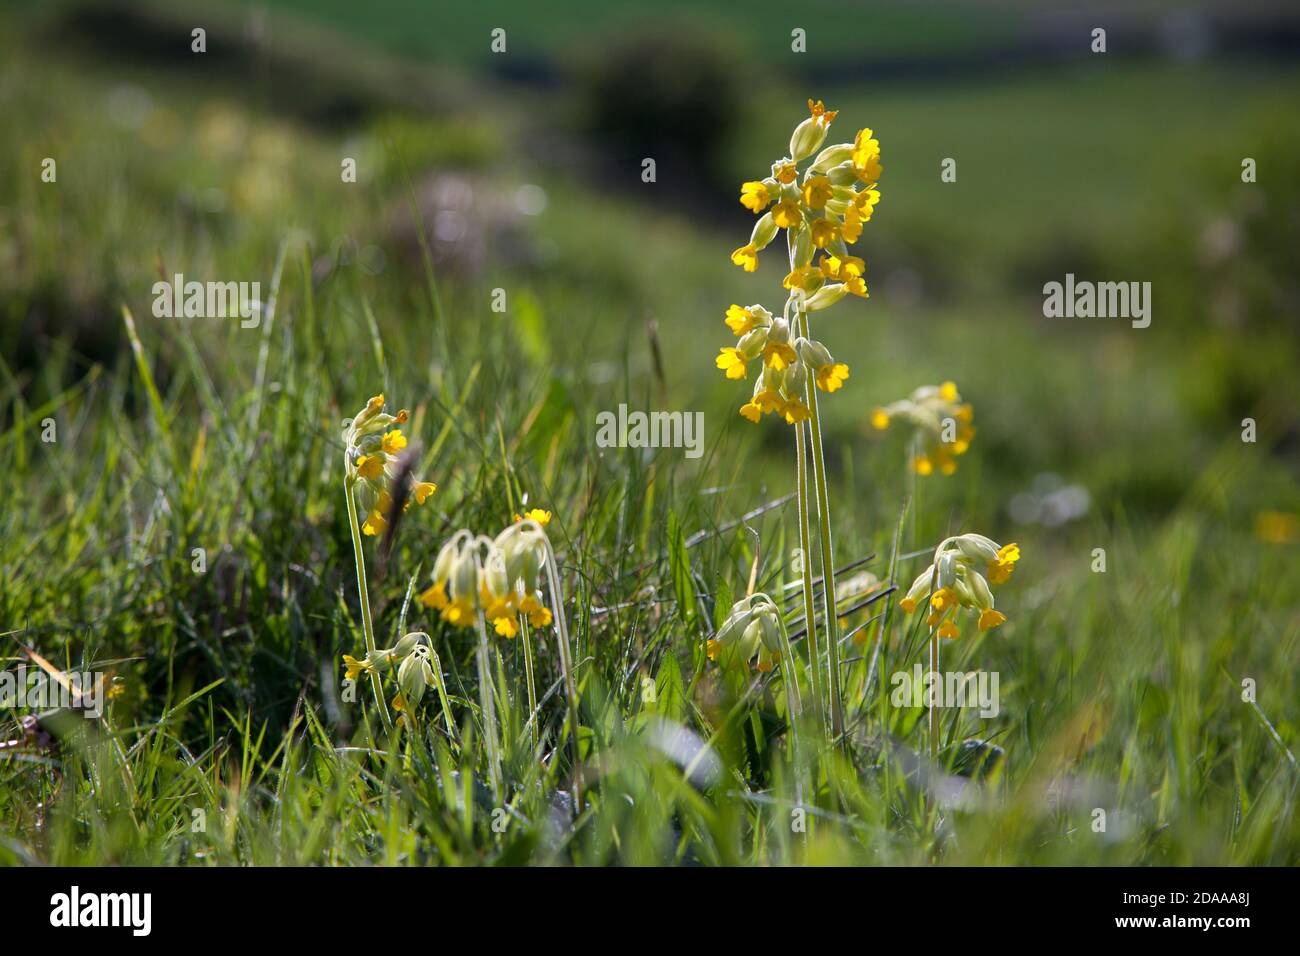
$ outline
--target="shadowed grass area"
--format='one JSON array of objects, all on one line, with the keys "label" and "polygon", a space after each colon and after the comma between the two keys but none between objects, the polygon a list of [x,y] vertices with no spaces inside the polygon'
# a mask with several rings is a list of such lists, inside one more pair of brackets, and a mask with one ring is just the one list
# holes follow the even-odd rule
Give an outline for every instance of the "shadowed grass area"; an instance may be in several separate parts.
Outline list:
[{"label": "shadowed grass area", "polygon": [[[1295,578],[1296,444],[1294,278],[1284,266],[1296,230],[1293,134],[1272,128],[1295,100],[1254,68],[1149,66],[1092,77],[1080,69],[973,88],[835,97],[844,122],[876,127],[885,149],[884,198],[862,241],[873,295],[816,322],[853,377],[825,404],[839,562],[847,610],[842,673],[849,727],[842,747],[827,747],[809,720],[795,758],[782,681],[791,666],[806,689],[789,428],[736,415],[746,395],[713,368],[727,304],[751,302],[783,272],[774,254],[750,277],[726,263],[750,226],[670,198],[601,189],[532,141],[538,102],[488,89],[473,109],[430,118],[386,108],[344,132],[265,111],[181,78],[38,57],[14,44],[5,57],[0,203],[0,492],[0,627],[11,671],[34,649],[62,670],[111,672],[115,693],[101,721],[49,744],[21,730],[27,707],[0,710],[0,812],[0,861],[12,864],[888,863],[1075,864],[1296,864],[1300,851],[1294,808],[1300,582]],[[462,526],[492,536],[529,506],[549,509],[579,683],[583,805],[578,807],[554,631],[536,631],[539,750],[532,751],[522,640],[492,639],[506,796],[491,795],[473,633],[448,627],[418,601],[441,543]],[[344,497],[341,425],[378,392],[409,410],[416,469],[440,490],[400,522],[391,554],[365,539],[378,644],[416,628],[430,633],[450,700],[450,728],[435,693],[427,694],[400,736],[385,741],[365,691],[350,696],[339,661],[363,646]],[[1025,557],[998,596],[1008,624],[944,644],[944,669],[998,673],[1000,711],[945,710],[938,760],[929,762],[924,708],[895,705],[892,677],[925,662],[925,636],[884,589],[912,581],[941,537],[970,529],[1020,543]],[[955,477],[924,479],[913,502],[901,438],[868,433],[870,408],[950,377],[974,405],[978,434]],[[757,589],[782,597],[797,656],[768,675],[728,673],[706,659],[706,643],[752,578]],[[1070,270],[1156,283],[1153,327],[1057,325],[1041,317],[1041,284]],[[155,319],[151,283],[172,275],[261,282],[265,311],[256,329],[230,319]],[[705,412],[706,453],[597,447],[595,416],[618,406]],[[781,154],[804,91],[772,90],[782,101],[726,152],[740,179]],[[1026,505],[1055,489],[1046,472],[1087,490],[1084,513],[1057,525]],[[939,186],[937,162],[960,142],[958,184]],[[1258,153],[1263,173],[1254,192],[1239,180],[1240,157]],[[339,184],[340,156],[359,157],[360,182]],[[58,157],[57,187],[38,180],[43,157]],[[427,262],[410,210],[414,195],[431,249]],[[1245,416],[1258,419],[1258,442],[1240,440]],[[646,319],[657,321],[658,374]]]}]

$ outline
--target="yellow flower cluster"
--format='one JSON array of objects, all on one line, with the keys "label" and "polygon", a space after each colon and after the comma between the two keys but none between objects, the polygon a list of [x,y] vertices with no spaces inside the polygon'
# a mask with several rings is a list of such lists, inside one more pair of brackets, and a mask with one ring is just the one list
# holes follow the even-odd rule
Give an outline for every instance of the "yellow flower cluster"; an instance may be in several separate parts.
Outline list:
[{"label": "yellow flower cluster", "polygon": [[791,424],[806,420],[811,413],[805,402],[807,384],[811,380],[817,388],[830,393],[838,390],[850,374],[847,365],[835,362],[824,345],[801,336],[792,339],[790,325],[785,318],[773,316],[759,304],[745,307],[733,304],[727,312],[725,322],[739,338],[736,346],[722,348],[715,363],[731,379],[747,379],[749,362],[761,358],[761,368],[750,400],[740,408],[741,415],[756,424],[764,414],[775,413]]},{"label": "yellow flower cluster", "polygon": [[978,630],[985,631],[1005,623],[1006,617],[994,608],[994,601],[990,585],[1003,583],[1009,579],[1020,556],[1020,547],[1013,542],[1002,546],[982,535],[970,533],[945,539],[936,550],[932,563],[916,578],[899,604],[906,613],[914,613],[927,597],[930,610],[927,623],[942,638],[957,638],[960,632],[955,620],[955,609],[959,607],[978,611]]},{"label": "yellow flower cluster", "polygon": [[[519,632],[519,617],[524,616],[533,627],[545,627],[552,623],[552,613],[541,601],[540,580],[549,549],[541,521],[534,517],[536,510],[510,526],[494,539],[465,530],[459,531],[443,545],[434,563],[431,586],[420,596],[424,605],[439,612],[442,620],[456,627],[471,627],[480,611],[498,635],[513,639]],[[549,522],[550,513],[541,512]]]},{"label": "yellow flower cluster", "polygon": [[913,448],[910,465],[918,475],[931,475],[937,470],[945,475],[952,475],[957,469],[956,457],[966,453],[975,434],[972,405],[963,402],[955,382],[948,381],[938,386],[921,386],[907,398],[873,410],[870,421],[873,428],[884,431],[896,420],[910,425],[913,430]]},{"label": "yellow flower cluster", "polygon": [[[409,419],[409,412],[403,408],[395,416],[384,412],[385,399],[382,394],[371,398],[364,409],[344,426],[343,438],[346,447],[347,483],[360,508],[367,516],[362,527],[363,534],[370,535],[382,534],[387,528],[387,519],[392,509],[392,484],[398,473],[397,457],[408,442],[399,427]],[[436,484],[416,480],[411,483],[410,495],[421,505],[436,489]],[[403,507],[409,507],[409,497]]]},{"label": "yellow flower cluster", "polygon": [[[848,255],[847,245],[857,242],[881,195],[876,187],[883,171],[880,161],[880,145],[871,129],[860,129],[853,143],[840,143],[822,149],[800,178],[799,165],[822,146],[837,112],[826,110],[821,102],[808,101],[810,116],[796,127],[790,142],[790,155],[772,164],[770,177],[741,184],[740,203],[756,214],[762,213],[747,244],[732,252],[732,262],[749,272],[757,270],[758,256],[782,228],[787,230],[796,254],[784,286],[788,289],[799,288],[812,297],[828,279],[845,286],[838,294],[849,292],[866,297],[868,292],[862,278],[862,261]],[[827,256],[816,268],[812,263],[817,250],[826,250]]]},{"label": "yellow flower cluster", "polygon": [[346,679],[355,680],[363,673],[385,674],[396,668],[400,691],[393,702],[394,709],[405,710],[419,702],[428,686],[435,681],[430,660],[431,650],[429,636],[422,632],[412,632],[405,635],[394,647],[379,649],[360,661],[350,655],[343,655]]},{"label": "yellow flower cluster", "polygon": [[[749,243],[732,253],[732,261],[750,273],[757,269],[758,255],[782,229],[786,230],[790,269],[782,283],[788,294],[782,317],[775,317],[761,305],[731,305],[724,320],[739,341],[721,349],[715,363],[731,380],[748,378],[748,363],[761,358],[761,370],[750,400],[740,407],[741,416],[757,424],[764,414],[776,414],[792,425],[811,417],[806,389],[810,382],[827,393],[837,391],[849,376],[848,365],[835,362],[823,344],[798,335],[794,327],[799,315],[828,308],[848,294],[868,297],[863,260],[849,254],[848,245],[857,241],[880,196],[876,186],[881,173],[879,144],[870,129],[860,130],[854,142],[822,147],[836,112],[826,110],[821,102],[808,101],[810,116],[797,126],[790,140],[789,155],[772,164],[770,177],[742,184],[740,202],[759,216]],[[818,153],[801,175],[799,165]]]},{"label": "yellow flower cluster", "polygon": [[780,611],[767,594],[757,593],[736,602],[714,637],[707,641],[707,657],[726,666],[741,664],[748,668],[750,661],[757,657],[757,670],[762,673],[770,672],[781,657],[782,640]]}]

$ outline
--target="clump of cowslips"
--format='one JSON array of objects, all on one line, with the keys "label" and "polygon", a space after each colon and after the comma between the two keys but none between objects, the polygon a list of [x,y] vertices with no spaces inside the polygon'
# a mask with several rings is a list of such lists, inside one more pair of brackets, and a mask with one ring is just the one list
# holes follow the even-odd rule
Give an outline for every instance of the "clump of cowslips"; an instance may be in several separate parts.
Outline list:
[{"label": "clump of cowslips", "polygon": [[779,609],[767,594],[757,593],[743,599],[735,604],[713,638],[708,640],[706,649],[708,658],[725,666],[748,666],[757,657],[756,669],[761,673],[768,673],[781,658],[784,643]]},{"label": "clump of cowslips", "polygon": [[917,475],[931,475],[937,470],[945,475],[952,475],[957,469],[956,457],[966,453],[975,434],[972,405],[963,402],[955,382],[949,381],[937,386],[929,385],[919,387],[906,398],[873,410],[870,421],[873,428],[884,431],[896,420],[912,427],[912,448],[909,465]]},{"label": "clump of cowslips", "polygon": [[929,605],[928,627],[937,630],[938,637],[952,639],[959,636],[960,630],[956,622],[958,608],[973,610],[978,614],[977,624],[980,631],[986,631],[1005,623],[1006,616],[995,609],[991,585],[1003,584],[1009,579],[1020,556],[1020,547],[1014,543],[1001,545],[982,535],[970,533],[944,539],[936,549],[932,563],[916,578],[900,602],[904,612],[913,613],[925,602]]},{"label": "clump of cowslips", "polygon": [[426,690],[435,680],[430,659],[431,647],[429,636],[423,632],[412,632],[404,635],[394,647],[378,649],[359,660],[350,655],[343,655],[346,680],[356,680],[362,673],[384,675],[396,670],[399,691],[393,702],[394,710],[407,711],[421,700]]},{"label": "clump of cowslips", "polygon": [[[762,360],[751,398],[739,411],[746,419],[758,423],[764,414],[776,414],[792,425],[809,419],[806,389],[809,382],[826,392],[838,391],[850,373],[847,365],[835,362],[825,344],[797,334],[797,315],[827,309],[848,294],[868,298],[863,260],[849,254],[849,245],[858,240],[879,199],[880,147],[871,129],[860,129],[854,142],[822,147],[836,113],[809,99],[809,117],[797,126],[791,138],[789,155],[772,164],[770,177],[742,184],[740,202],[759,216],[749,242],[732,253],[732,262],[750,272],[757,270],[759,252],[771,243],[781,229],[786,230],[790,266],[782,284],[789,294],[781,317],[776,317],[761,305],[731,305],[724,320],[739,342],[721,349],[715,363],[731,379],[747,379],[749,362]],[[799,165],[816,153],[815,157],[800,176]]]},{"label": "clump of cowslips", "polygon": [[541,521],[532,516],[520,518],[493,539],[461,529],[444,544],[434,563],[431,586],[420,596],[423,605],[438,611],[442,620],[456,627],[472,627],[479,611],[499,635],[512,639],[518,634],[520,617],[526,618],[533,627],[546,627],[552,623],[552,613],[542,602],[541,577],[547,555],[547,544]]},{"label": "clump of cowslips", "polygon": [[[387,528],[387,518],[391,511],[393,484],[398,476],[398,455],[408,442],[399,427],[409,419],[409,412],[404,408],[395,415],[384,412],[385,398],[380,394],[369,399],[365,408],[344,426],[343,437],[346,448],[347,480],[360,510],[367,515],[361,529],[365,535],[381,535]],[[432,482],[416,480],[411,483],[410,495],[421,505],[437,488]],[[403,507],[409,507],[409,497]]]}]

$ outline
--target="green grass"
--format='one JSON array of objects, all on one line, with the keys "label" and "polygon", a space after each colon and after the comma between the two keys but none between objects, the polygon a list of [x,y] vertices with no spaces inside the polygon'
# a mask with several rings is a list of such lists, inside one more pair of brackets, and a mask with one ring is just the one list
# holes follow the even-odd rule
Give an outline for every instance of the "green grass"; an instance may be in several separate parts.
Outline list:
[{"label": "green grass", "polygon": [[[530,107],[488,90],[479,110],[437,119],[374,117],[346,136],[214,97],[203,83],[8,51],[0,94],[4,139],[21,145],[1,158],[0,383],[0,628],[8,667],[30,646],[64,669],[114,671],[123,689],[100,724],[52,749],[0,749],[0,861],[10,864],[282,864],[663,863],[1294,864],[1300,590],[1293,549],[1255,534],[1260,511],[1300,512],[1295,465],[1295,339],[1284,324],[1291,193],[1270,174],[1250,197],[1235,178],[1241,149],[1268,149],[1262,169],[1284,169],[1290,141],[1265,132],[1293,99],[1255,69],[1165,67],[1036,75],[1022,83],[833,97],[846,123],[875,126],[885,146],[885,199],[862,241],[874,296],[829,312],[816,328],[854,375],[826,404],[837,555],[908,582],[943,535],[972,529],[1021,544],[1025,557],[998,597],[1007,625],[945,646],[944,668],[1000,673],[1001,714],[945,713],[942,783],[928,788],[910,770],[927,747],[924,711],[891,705],[888,676],[924,659],[924,644],[894,609],[883,641],[846,645],[843,676],[851,730],[843,752],[807,744],[793,764],[780,678],[749,685],[704,660],[704,643],[758,565],[758,587],[775,593],[793,579],[794,503],[733,523],[795,489],[788,428],[739,420],[740,391],[713,369],[726,304],[770,297],[777,263],[745,277],[725,261],[743,229],[674,204],[600,189],[529,152]],[[497,640],[507,783],[504,807],[489,795],[472,633],[450,629],[405,596],[424,587],[440,543],[461,526],[495,535],[524,501],[549,509],[576,648],[587,803],[575,819],[555,642],[538,648],[542,756],[529,751],[521,642]],[[342,700],[340,655],[361,651],[360,613],[342,490],[340,424],[377,391],[414,412],[408,429],[438,494],[407,516],[387,561],[368,538],[373,609],[381,645],[410,627],[429,631],[444,668],[456,734],[448,734],[434,693],[424,698],[419,729],[386,743],[367,704]],[[426,267],[386,226],[407,202],[403,163],[418,177],[450,166],[505,194],[525,181],[546,187],[547,210],[521,227],[538,254],[527,266],[490,255],[482,268]],[[951,376],[975,405],[978,434],[956,477],[926,481],[895,556],[894,537],[908,491],[899,439],[866,434],[870,407]],[[1038,288],[1076,260],[1158,282],[1156,321],[1147,331],[1052,326],[1040,317]],[[249,331],[230,321],[153,319],[148,291],[159,270],[270,283],[283,254],[274,322]],[[708,444],[704,458],[595,447],[595,415],[620,403],[705,412]],[[1046,470],[1088,487],[1088,516],[1058,528],[1014,522],[1009,501]],[[802,91],[777,89],[784,108],[754,122],[728,153],[738,178],[780,152]],[[711,745],[710,773],[690,775],[655,730],[666,719]],[[103,94],[128,78],[153,97],[144,127],[118,126]],[[1225,216],[1241,226],[1242,252],[1224,263],[1197,259],[1200,230]],[[1006,752],[998,771],[977,780],[958,774],[966,739],[990,741]],[[387,265],[378,275],[331,255],[340,235],[383,250]],[[957,130],[960,186],[943,193],[936,168]],[[359,189],[337,183],[343,149],[369,157]],[[644,319],[658,320],[665,380],[654,375]],[[59,156],[59,186],[45,189],[32,174],[43,155]],[[909,305],[896,276],[919,271],[926,293]],[[1261,441],[1242,444],[1239,420],[1258,416]],[[133,312],[141,350],[132,352],[120,306]],[[505,316],[488,309],[496,286],[510,293]],[[1226,319],[1219,303],[1225,287],[1242,295]],[[809,809],[807,833],[790,827],[796,805]],[[25,711],[0,712],[7,740]],[[1107,810],[1107,833],[1092,832],[1093,809]],[[40,440],[45,417],[57,420],[57,442]],[[1242,701],[1242,679],[1257,682],[1257,704]],[[1165,122],[1152,130],[1134,98]]]}]

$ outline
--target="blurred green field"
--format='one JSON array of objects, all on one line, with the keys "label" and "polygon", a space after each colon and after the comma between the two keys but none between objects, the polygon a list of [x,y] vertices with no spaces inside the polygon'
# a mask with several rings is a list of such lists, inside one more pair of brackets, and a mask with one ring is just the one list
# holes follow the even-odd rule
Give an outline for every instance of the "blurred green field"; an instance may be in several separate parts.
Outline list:
[{"label": "blurred green field", "polygon": [[[1300,860],[1294,809],[1300,583],[1293,574],[1300,495],[1300,295],[1293,263],[1300,232],[1296,62],[1110,56],[943,79],[806,87],[794,70],[759,70],[779,8],[663,7],[705,33],[726,33],[748,68],[716,156],[671,163],[651,186],[587,114],[593,96],[581,77],[536,86],[485,73],[471,42],[506,14],[489,4],[437,18],[425,5],[275,4],[275,42],[248,73],[50,43],[47,23],[19,3],[0,15],[0,258],[0,444],[5,458],[0,623],[11,668],[28,645],[62,666],[114,670],[124,686],[99,734],[52,754],[0,752],[0,860],[9,863],[668,863],[1291,864]],[[790,428],[735,414],[749,392],[713,367],[730,302],[781,305],[776,254],[747,276],[726,261],[751,227],[735,189],[779,158],[810,94],[838,110],[845,129],[872,126],[884,146],[883,198],[860,243],[872,296],[828,311],[816,331],[853,370],[845,389],[824,399],[838,555],[886,578],[909,482],[899,437],[869,432],[869,410],[923,384],[955,379],[975,407],[976,439],[955,477],[923,479],[898,550],[918,554],[947,534],[972,530],[1019,542],[1026,555],[1005,594],[1006,627],[946,646],[945,666],[1000,671],[1004,712],[991,721],[963,712],[946,727],[941,767],[962,798],[906,772],[926,744],[923,712],[893,707],[880,678],[924,658],[895,612],[886,641],[845,651],[850,746],[788,764],[782,695],[770,681],[754,695],[703,660],[703,642],[745,587],[757,553],[762,588],[793,581],[794,506],[735,520],[794,491]],[[439,543],[459,527],[499,531],[525,499],[550,510],[581,664],[583,760],[600,771],[583,814],[558,822],[556,790],[571,792],[566,755],[528,751],[518,642],[500,644],[512,827],[492,830],[471,639],[402,602],[413,576],[422,590]],[[357,595],[341,487],[339,423],[378,391],[406,407],[437,497],[403,524],[394,553],[371,571],[377,628],[390,634],[412,619],[435,638],[461,733],[451,738],[433,701],[420,731],[371,754],[361,715],[339,701],[340,655],[359,648]],[[828,54],[957,55],[1023,25],[1020,7],[919,13],[888,5],[861,46],[848,31],[827,32]],[[153,318],[151,285],[170,274],[279,283],[273,324]],[[619,405],[704,412],[707,455],[596,448],[594,416]],[[1064,276],[1153,282],[1153,325],[1043,318],[1041,287]],[[608,5],[572,4],[545,15],[517,6],[511,48],[550,58],[617,22]],[[683,724],[716,748],[722,768],[708,785],[692,784],[649,729],[656,717]],[[1086,490],[1087,511],[1057,525],[1034,519],[1035,503],[1064,483]],[[960,767],[966,738],[1003,747],[1002,768],[978,782]],[[300,110],[282,80],[299,61],[321,66]],[[815,808],[811,834],[796,839],[786,821],[795,803]],[[543,703],[544,738],[562,739],[560,696]],[[554,647],[539,650],[545,687],[558,676]],[[1096,806],[1119,821],[1103,836],[1089,829]],[[339,183],[342,156],[358,158],[359,183]],[[196,835],[187,825],[194,808],[221,822]],[[39,181],[42,158],[58,157],[58,185]],[[127,342],[124,305],[139,326],[140,355]],[[1241,183],[1241,158],[1258,159],[1259,182]],[[939,163],[957,158],[957,183],[939,182]],[[191,571],[191,548],[208,549],[209,571]],[[911,556],[896,572],[905,585],[925,561]],[[280,11],[315,21],[299,38]],[[1258,419],[1259,442],[1240,441],[1246,416]],[[1242,679],[1258,682],[1258,705],[1242,702]],[[59,441],[41,442],[41,421],[53,416]],[[1107,573],[1092,573],[1095,547],[1107,550]],[[505,314],[490,311],[495,288],[507,290]],[[428,263],[412,208],[432,239]]]}]

